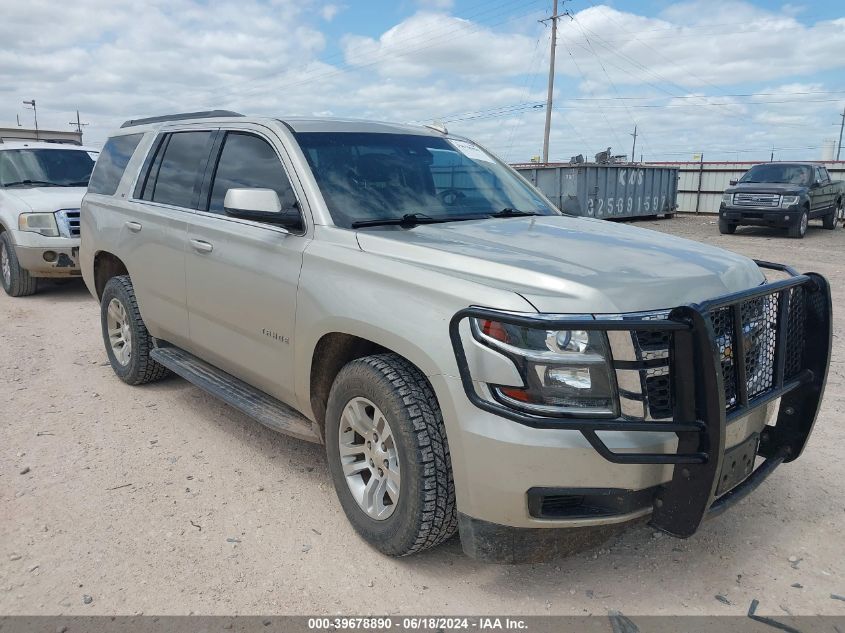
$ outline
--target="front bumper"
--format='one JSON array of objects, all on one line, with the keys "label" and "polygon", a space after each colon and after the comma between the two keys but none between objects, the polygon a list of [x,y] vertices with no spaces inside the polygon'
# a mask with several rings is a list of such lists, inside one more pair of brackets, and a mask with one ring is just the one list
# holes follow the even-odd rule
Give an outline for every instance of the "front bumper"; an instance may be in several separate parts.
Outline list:
[{"label": "front bumper", "polygon": [[[457,397],[447,399],[453,408],[444,411],[453,455],[462,456],[453,460],[464,547],[469,554],[492,560],[531,560],[526,542],[543,542],[512,529],[605,526],[627,522],[650,514],[652,526],[680,538],[693,535],[707,515],[718,514],[753,490],[778,464],[798,458],[813,428],[826,380],[831,340],[831,304],[827,280],[816,274],[798,275],[786,267],[758,262],[761,267],[778,269],[791,277],[741,292],[672,310],[667,320],[592,320],[582,323],[548,321],[548,327],[670,332],[669,361],[672,396],[672,419],[665,421],[608,420],[540,417],[517,413],[479,397],[470,376],[459,330],[460,321],[472,316],[491,317],[489,310],[471,308],[456,315],[452,322],[452,339],[461,373],[465,407]],[[743,324],[750,306],[766,307],[764,334],[769,365],[765,384],[760,383],[760,358],[747,349],[748,334]],[[742,347],[746,353],[726,356],[725,339]],[[519,323],[531,317],[496,314],[495,319]],[[621,361],[628,370],[632,363],[653,367],[654,360]],[[451,379],[440,377],[436,390],[450,387]],[[448,419],[460,420],[458,433],[449,428]],[[550,511],[543,511],[545,500],[551,500]]]},{"label": "front bumper", "polygon": [[738,207],[722,205],[719,214],[721,219],[732,224],[742,225],[763,226],[781,228],[788,228],[797,224],[801,217],[801,209],[797,205],[786,208],[768,208]]},{"label": "front bumper", "polygon": [[80,238],[52,237],[46,237],[34,232],[24,231],[13,231],[13,238],[17,257],[21,266],[36,277],[73,277],[81,275],[79,263]]}]

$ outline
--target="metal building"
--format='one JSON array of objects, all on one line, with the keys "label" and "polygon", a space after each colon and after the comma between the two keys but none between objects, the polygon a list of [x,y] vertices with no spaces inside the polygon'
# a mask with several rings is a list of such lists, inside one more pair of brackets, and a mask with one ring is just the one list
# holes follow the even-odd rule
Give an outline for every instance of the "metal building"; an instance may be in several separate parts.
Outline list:
[{"label": "metal building", "polygon": [[677,193],[678,169],[674,167],[651,167],[632,163],[614,164],[547,164],[543,165],[527,163],[512,166],[534,184],[564,212],[576,215],[610,219],[674,214],[677,208]]}]

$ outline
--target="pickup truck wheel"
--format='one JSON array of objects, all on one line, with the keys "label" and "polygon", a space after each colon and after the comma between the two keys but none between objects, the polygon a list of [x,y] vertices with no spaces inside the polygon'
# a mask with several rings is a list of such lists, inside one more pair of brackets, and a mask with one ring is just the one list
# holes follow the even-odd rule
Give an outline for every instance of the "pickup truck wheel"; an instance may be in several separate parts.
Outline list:
[{"label": "pickup truck wheel", "polygon": [[37,289],[37,278],[33,277],[28,271],[20,266],[15,250],[8,233],[4,232],[0,235],[0,277],[4,290],[9,296],[16,297],[28,296],[34,294]]},{"label": "pickup truck wheel", "polygon": [[103,337],[108,357],[113,370],[120,379],[132,386],[156,381],[165,377],[170,373],[167,369],[150,358],[150,353],[154,346],[152,337],[147,330],[141,317],[131,280],[127,275],[111,277],[105,286],[101,301],[101,324]]},{"label": "pickup truck wheel", "polygon": [[720,219],[718,224],[719,226],[719,230],[721,234],[733,234],[736,232],[737,226],[736,224],[733,224],[721,219]]},{"label": "pickup truck wheel", "polygon": [[803,210],[799,221],[788,229],[788,234],[790,238],[800,239],[804,237],[808,228],[809,214],[807,210]]},{"label": "pickup truck wheel", "polygon": [[397,355],[388,353],[365,357],[351,362],[341,369],[330,391],[326,416],[326,445],[328,464],[339,500],[348,519],[358,533],[375,548],[388,555],[405,556],[433,547],[451,537],[457,529],[455,497],[449,450],[441,413],[434,394],[426,378],[410,363]]},{"label": "pickup truck wheel", "polygon": [[823,218],[823,228],[830,230],[835,230],[838,228],[840,219],[840,211],[837,205],[828,215]]}]

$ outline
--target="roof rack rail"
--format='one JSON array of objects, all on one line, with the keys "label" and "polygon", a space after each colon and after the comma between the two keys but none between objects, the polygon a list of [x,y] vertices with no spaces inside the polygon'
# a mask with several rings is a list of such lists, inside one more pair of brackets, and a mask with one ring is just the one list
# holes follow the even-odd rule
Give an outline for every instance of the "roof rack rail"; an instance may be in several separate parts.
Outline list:
[{"label": "roof rack rail", "polygon": [[174,121],[189,119],[209,118],[232,117],[240,117],[244,116],[243,114],[226,110],[212,110],[210,111],[205,111],[186,113],[179,113],[154,117],[144,118],[125,121],[120,127],[123,128],[140,125],[163,122]]}]

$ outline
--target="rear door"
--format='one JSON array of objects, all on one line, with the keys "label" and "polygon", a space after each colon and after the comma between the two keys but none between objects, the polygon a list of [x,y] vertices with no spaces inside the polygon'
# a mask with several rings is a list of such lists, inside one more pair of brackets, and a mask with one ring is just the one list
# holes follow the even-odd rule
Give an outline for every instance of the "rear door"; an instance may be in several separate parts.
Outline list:
[{"label": "rear door", "polygon": [[155,336],[181,346],[189,342],[186,291],[185,262],[187,219],[196,208],[200,188],[216,130],[188,128],[168,130],[158,135],[142,167],[133,192],[133,199],[121,228],[129,260],[127,264],[144,318]]},{"label": "rear door", "polygon": [[813,168],[814,187],[811,190],[811,207],[814,216],[821,216],[825,215],[830,205],[829,197],[829,180],[826,176],[826,172],[821,167],[817,166]]},{"label": "rear door", "polygon": [[[305,197],[296,192],[289,176],[293,171],[282,143],[269,129],[261,125],[244,123],[220,131],[205,179],[198,211],[190,217],[187,231],[188,245],[186,260],[191,352],[289,404],[295,404],[292,337],[294,329],[297,288],[304,250],[309,240],[299,201]],[[232,217],[223,210],[223,201],[228,188],[270,188],[276,190],[286,212],[286,225],[271,224]]]},{"label": "rear door", "polygon": [[835,201],[835,186],[832,182],[829,173],[825,167],[819,167],[820,175],[822,179],[822,187],[825,207],[828,211],[833,209]]}]

